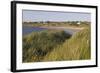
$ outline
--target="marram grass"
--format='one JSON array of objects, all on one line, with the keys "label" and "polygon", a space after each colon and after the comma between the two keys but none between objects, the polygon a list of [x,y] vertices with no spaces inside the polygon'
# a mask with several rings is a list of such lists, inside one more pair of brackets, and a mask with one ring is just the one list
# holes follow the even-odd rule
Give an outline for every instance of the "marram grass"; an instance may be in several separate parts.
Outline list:
[{"label": "marram grass", "polygon": [[26,36],[23,36],[23,61],[24,63],[33,62],[53,61],[57,61],[72,60],[82,60],[91,59],[91,54],[90,39],[90,29],[88,28],[86,28],[76,33],[72,36],[71,35],[67,33],[67,35],[64,31],[52,30],[47,30],[38,32],[34,32]]},{"label": "marram grass", "polygon": [[49,53],[45,56],[44,61],[57,61],[72,60],[86,60],[91,58],[91,54],[90,39],[90,30],[91,29],[87,28],[83,30],[82,30],[74,35],[68,40],[67,40],[61,45],[60,45],[52,50],[53,51]]},{"label": "marram grass", "polygon": [[64,40],[66,40],[71,37],[71,35],[67,33],[63,32],[65,31],[50,30],[45,30],[43,31],[30,33],[32,34],[25,36],[23,36],[23,62],[38,62],[43,60],[43,59],[46,55],[48,53],[52,51],[54,47],[57,47],[57,45],[60,45],[66,41]]}]

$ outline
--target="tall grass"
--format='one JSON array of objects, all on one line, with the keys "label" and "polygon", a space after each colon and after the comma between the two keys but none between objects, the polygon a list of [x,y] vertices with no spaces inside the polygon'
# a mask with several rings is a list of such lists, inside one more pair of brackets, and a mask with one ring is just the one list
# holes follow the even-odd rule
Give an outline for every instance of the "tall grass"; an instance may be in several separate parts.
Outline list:
[{"label": "tall grass", "polygon": [[53,51],[49,53],[45,56],[43,61],[57,61],[72,60],[81,60],[90,59],[91,58],[91,54],[90,39],[90,28],[85,28],[87,29],[82,30],[74,35],[68,40],[66,40],[63,44],[58,46],[52,50]]},{"label": "tall grass", "polygon": [[36,32],[34,32],[28,35],[24,36],[23,37],[23,60],[24,64],[26,61],[26,63],[31,62],[35,62],[50,61],[57,61],[72,60],[82,60],[91,59],[91,54],[90,39],[91,38],[90,35],[91,35],[90,33],[90,29],[91,28],[87,27],[82,30],[76,33],[71,37],[71,35],[61,30],[57,31],[59,30],[47,30]]},{"label": "tall grass", "polygon": [[37,62],[42,61],[42,60],[46,55],[48,53],[52,51],[54,47],[57,47],[57,45],[61,45],[64,41],[65,43],[65,40],[71,37],[71,35],[67,33],[63,32],[65,31],[62,31],[58,30],[60,31],[52,30],[45,30],[43,31],[30,33],[32,34],[25,36],[23,36],[23,62]]}]

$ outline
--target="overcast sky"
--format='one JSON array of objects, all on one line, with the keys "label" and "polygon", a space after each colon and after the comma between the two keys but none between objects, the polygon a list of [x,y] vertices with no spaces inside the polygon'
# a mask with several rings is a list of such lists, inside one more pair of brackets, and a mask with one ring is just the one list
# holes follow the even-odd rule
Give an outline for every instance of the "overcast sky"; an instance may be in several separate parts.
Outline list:
[{"label": "overcast sky", "polygon": [[84,13],[70,12],[61,12],[47,11],[42,11],[28,10],[23,10],[23,21],[25,22],[29,21],[33,22],[42,21],[60,21],[58,22],[63,21],[91,21],[91,14],[89,13]]}]

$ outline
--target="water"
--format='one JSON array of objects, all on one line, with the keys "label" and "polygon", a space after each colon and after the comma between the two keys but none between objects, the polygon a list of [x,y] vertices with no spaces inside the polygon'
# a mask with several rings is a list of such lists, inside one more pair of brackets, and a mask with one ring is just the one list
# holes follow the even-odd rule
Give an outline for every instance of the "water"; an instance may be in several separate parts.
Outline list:
[{"label": "water", "polygon": [[33,27],[23,26],[23,35],[30,34],[28,33],[35,32],[45,30],[47,29],[45,28]]},{"label": "water", "polygon": [[[32,32],[36,32],[44,30],[47,30],[47,28],[34,27],[23,26],[23,35],[26,35]],[[74,29],[67,29],[63,31],[66,31],[64,32],[71,34],[72,35],[76,32],[80,30]],[[53,28],[52,30],[54,30]]]}]

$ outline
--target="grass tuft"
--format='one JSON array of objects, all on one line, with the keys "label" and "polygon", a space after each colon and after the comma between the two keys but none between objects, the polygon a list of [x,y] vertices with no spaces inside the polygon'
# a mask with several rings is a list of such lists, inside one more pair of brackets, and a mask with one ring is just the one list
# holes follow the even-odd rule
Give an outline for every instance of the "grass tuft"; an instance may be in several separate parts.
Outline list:
[{"label": "grass tuft", "polygon": [[45,56],[44,61],[57,61],[72,60],[81,60],[90,59],[91,57],[90,41],[90,29],[89,28],[85,28],[87,29],[82,30],[74,35],[68,40],[66,40],[63,44],[58,46],[52,50],[53,51],[49,53]]}]

